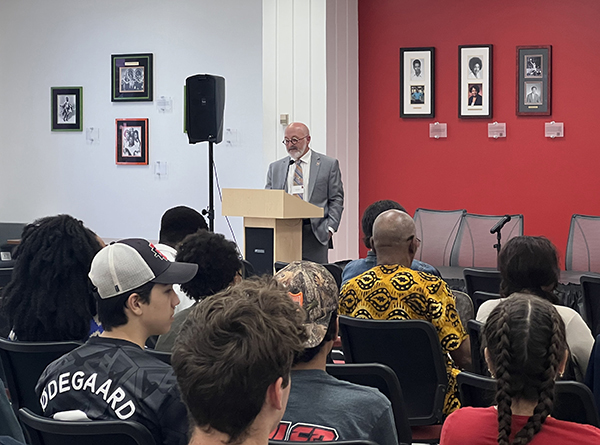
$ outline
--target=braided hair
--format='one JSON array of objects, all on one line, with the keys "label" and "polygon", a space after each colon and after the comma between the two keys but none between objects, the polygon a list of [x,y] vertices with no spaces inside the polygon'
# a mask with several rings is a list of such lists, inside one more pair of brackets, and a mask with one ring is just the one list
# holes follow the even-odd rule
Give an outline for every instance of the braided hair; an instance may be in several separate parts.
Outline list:
[{"label": "braided hair", "polygon": [[509,445],[512,418],[511,403],[516,400],[523,400],[537,402],[533,414],[522,429],[516,433],[513,444],[523,445],[529,443],[535,434],[539,432],[547,416],[551,414],[554,404],[554,386],[560,363],[567,349],[564,323],[553,305],[547,301],[532,295],[522,294],[517,298],[509,298],[498,305],[491,313],[484,327],[484,341],[497,381],[496,401],[498,409],[498,445]]},{"label": "braided hair", "polygon": [[23,228],[22,238],[14,253],[15,263],[11,281],[3,290],[3,309],[18,340],[23,341],[56,341],[83,340],[87,338],[90,328],[90,322],[96,313],[93,287],[88,277],[92,259],[102,247],[95,234],[84,226],[82,222],[68,215],[59,215],[39,219]]}]

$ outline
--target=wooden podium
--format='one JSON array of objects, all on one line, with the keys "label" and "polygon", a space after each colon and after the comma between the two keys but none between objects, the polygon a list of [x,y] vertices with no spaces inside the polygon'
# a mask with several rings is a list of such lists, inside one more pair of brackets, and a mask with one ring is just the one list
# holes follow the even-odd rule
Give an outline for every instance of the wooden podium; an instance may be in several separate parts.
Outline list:
[{"label": "wooden podium", "polygon": [[281,190],[245,189],[223,189],[222,212],[223,216],[244,216],[244,256],[254,267],[258,273],[272,273],[274,261],[280,261],[289,262],[302,259],[302,220],[306,218],[323,218],[323,209],[300,199]]}]

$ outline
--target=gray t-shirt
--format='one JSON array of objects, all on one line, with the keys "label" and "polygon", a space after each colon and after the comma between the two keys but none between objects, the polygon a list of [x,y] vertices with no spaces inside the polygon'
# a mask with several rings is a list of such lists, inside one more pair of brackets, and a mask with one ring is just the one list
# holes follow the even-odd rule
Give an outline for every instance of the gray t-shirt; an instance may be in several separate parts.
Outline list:
[{"label": "gray t-shirt", "polygon": [[361,439],[374,441],[379,445],[398,445],[398,441],[391,404],[387,398],[376,389],[341,381],[321,370],[294,370],[291,374],[291,389],[286,411],[278,427],[271,435],[270,439],[292,441],[328,441]]}]

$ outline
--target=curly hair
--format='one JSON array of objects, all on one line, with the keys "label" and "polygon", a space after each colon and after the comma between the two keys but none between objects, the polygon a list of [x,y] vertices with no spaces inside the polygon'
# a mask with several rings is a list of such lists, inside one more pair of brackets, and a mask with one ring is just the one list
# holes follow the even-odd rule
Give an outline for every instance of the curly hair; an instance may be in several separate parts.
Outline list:
[{"label": "curly hair", "polygon": [[554,388],[559,366],[567,348],[564,323],[553,305],[547,301],[532,295],[523,294],[516,298],[508,298],[498,305],[491,313],[484,327],[484,344],[487,348],[492,367],[497,379],[496,401],[498,409],[498,445],[508,445],[511,431],[512,410],[511,405],[514,400],[524,400],[537,402],[534,412],[525,425],[515,436],[513,443],[521,445],[529,443],[551,413],[554,405]]},{"label": "curly hair", "polygon": [[373,227],[375,219],[383,212],[394,209],[407,213],[405,208],[394,200],[380,200],[373,203],[366,208],[362,216],[361,223],[363,234],[363,242],[367,249],[371,249],[371,238],[373,235]]},{"label": "curly hair", "polygon": [[186,283],[181,284],[181,288],[190,298],[199,301],[208,296],[215,294],[230,285],[242,267],[242,263],[239,257],[236,244],[228,240],[221,234],[201,230],[186,237],[179,246],[176,261],[181,262],[193,263],[198,265],[198,270],[193,279]]},{"label": "curly hair", "polygon": [[187,317],[178,336],[173,350],[172,361],[182,398],[188,408],[192,422],[204,431],[216,430],[229,435],[228,444],[241,443],[250,433],[249,429],[264,405],[267,389],[281,377],[285,388],[290,382],[290,373],[294,355],[304,349],[302,344],[308,339],[303,323],[306,316],[302,308],[289,297],[286,289],[271,276],[250,278],[215,295],[194,306]]},{"label": "curly hair", "polygon": [[82,222],[68,215],[58,215],[39,219],[28,225],[23,229],[21,242],[17,247],[14,253],[15,264],[11,281],[3,290],[3,303],[2,307],[18,340],[25,341],[54,341],[85,340],[89,334],[90,322],[96,313],[93,286],[88,277],[92,259],[102,246],[94,233],[84,226]]},{"label": "curly hair", "polygon": [[509,240],[503,247],[499,256],[498,265],[501,275],[500,293],[504,298],[516,292],[524,292],[539,296],[555,304],[559,302],[558,297],[552,292],[558,285],[560,273],[557,249],[547,238],[539,236],[518,236]]}]

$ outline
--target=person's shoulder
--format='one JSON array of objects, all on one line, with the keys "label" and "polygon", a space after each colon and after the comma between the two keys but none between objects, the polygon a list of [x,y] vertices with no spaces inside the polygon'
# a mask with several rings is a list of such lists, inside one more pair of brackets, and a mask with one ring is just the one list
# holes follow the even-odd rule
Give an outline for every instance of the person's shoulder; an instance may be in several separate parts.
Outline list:
[{"label": "person's shoulder", "polygon": [[557,311],[565,323],[566,325],[570,321],[574,319],[579,319],[583,320],[581,316],[578,312],[571,308],[566,306],[556,304],[558,305],[554,305],[554,306],[557,310]]},{"label": "person's shoulder", "polygon": [[338,163],[338,160],[335,158],[311,149],[312,151],[312,156],[318,157],[320,161],[324,163],[331,163],[333,164]]},{"label": "person's shoulder", "polygon": [[598,443],[593,439],[600,440],[600,429],[594,426],[556,419],[552,417],[548,417],[545,422],[545,426],[549,429],[548,433],[555,437],[559,437],[564,436],[562,440],[572,440],[585,438],[585,442],[572,442],[575,443]]}]

